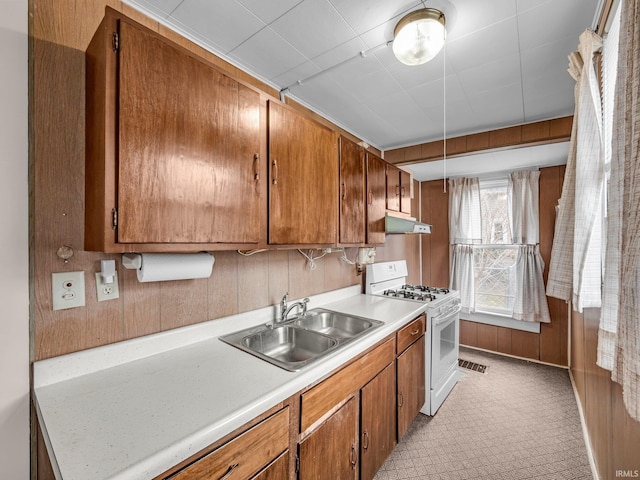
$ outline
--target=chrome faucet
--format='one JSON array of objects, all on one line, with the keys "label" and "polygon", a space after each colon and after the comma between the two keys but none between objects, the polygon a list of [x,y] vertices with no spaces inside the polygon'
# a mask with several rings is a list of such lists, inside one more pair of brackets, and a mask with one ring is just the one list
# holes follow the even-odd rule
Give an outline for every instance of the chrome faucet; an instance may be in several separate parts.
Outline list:
[{"label": "chrome faucet", "polygon": [[281,313],[279,321],[276,321],[276,323],[283,323],[287,321],[287,318],[290,312],[293,308],[298,307],[302,309],[302,316],[306,316],[307,307],[308,301],[309,303],[309,298],[305,298],[301,301],[295,302],[289,306],[287,305],[287,301],[289,293],[287,291],[281,300],[280,305],[280,311]]}]

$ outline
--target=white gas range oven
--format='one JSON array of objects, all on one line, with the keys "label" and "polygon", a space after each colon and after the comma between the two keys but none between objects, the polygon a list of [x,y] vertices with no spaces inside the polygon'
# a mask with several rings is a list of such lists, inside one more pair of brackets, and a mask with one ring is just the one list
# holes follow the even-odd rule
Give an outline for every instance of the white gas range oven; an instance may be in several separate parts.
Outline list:
[{"label": "white gas range oven", "polygon": [[425,338],[425,372],[426,400],[421,412],[427,415],[434,415],[455,385],[458,378],[459,328],[460,297],[459,292],[443,288],[409,285],[405,282],[408,272],[405,259],[398,261],[369,264],[366,269],[366,294],[384,296],[409,301],[427,303],[426,313],[427,319]]}]

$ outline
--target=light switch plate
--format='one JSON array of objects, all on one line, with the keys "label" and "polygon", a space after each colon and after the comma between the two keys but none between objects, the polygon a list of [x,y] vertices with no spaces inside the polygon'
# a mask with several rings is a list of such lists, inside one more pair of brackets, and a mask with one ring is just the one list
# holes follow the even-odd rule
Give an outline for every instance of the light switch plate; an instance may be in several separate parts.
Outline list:
[{"label": "light switch plate", "polygon": [[52,306],[54,311],[57,310],[73,308],[85,306],[85,290],[84,271],[78,271],[74,272],[66,272],[52,273]]},{"label": "light switch plate", "polygon": [[110,284],[105,284],[101,273],[97,272],[95,275],[97,294],[97,298],[99,302],[119,298],[119,293],[118,280],[117,271],[113,278],[113,282]]}]

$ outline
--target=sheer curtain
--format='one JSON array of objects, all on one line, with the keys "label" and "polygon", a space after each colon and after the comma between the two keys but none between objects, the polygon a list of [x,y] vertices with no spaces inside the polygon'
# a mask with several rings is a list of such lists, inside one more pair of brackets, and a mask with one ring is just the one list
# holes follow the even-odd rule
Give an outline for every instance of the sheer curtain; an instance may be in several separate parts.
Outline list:
[{"label": "sheer curtain", "polygon": [[533,321],[549,323],[551,321],[546,298],[543,276],[544,263],[539,250],[539,171],[517,171],[510,174],[508,191],[509,205],[513,243],[519,244],[518,256],[516,263],[516,280],[513,318],[526,321]]},{"label": "sheer curtain", "polygon": [[457,178],[449,180],[450,193],[449,196],[449,222],[450,244],[480,244],[482,240],[479,179],[476,177],[472,178]]},{"label": "sheer curtain", "polygon": [[[615,172],[620,189],[616,201],[609,200],[610,227],[609,236],[614,246],[619,244],[619,294],[617,328],[613,362],[612,379],[622,385],[624,403],[631,417],[640,422],[640,233],[640,130],[639,126],[640,110],[640,0],[628,0],[622,3],[616,94],[614,113],[614,131],[616,140],[613,144],[611,171],[613,177]],[[607,246],[607,260],[612,247],[610,242]],[[610,225],[618,220],[620,224],[616,226]]]},{"label": "sheer curtain", "polygon": [[[620,263],[622,213],[621,204],[623,188],[624,166],[621,157],[624,147],[624,134],[613,135],[614,121],[616,130],[623,128],[622,118],[615,118],[614,102],[616,97],[624,96],[625,85],[621,82],[616,82],[616,71],[624,79],[626,65],[622,62],[618,65],[620,25],[620,7],[616,14],[607,38],[604,42],[603,49],[603,114],[604,162],[610,172],[607,204],[606,245],[601,317],[598,338],[597,364],[604,369],[613,370],[615,348],[617,340],[618,307],[619,299]],[[622,102],[624,98],[619,98],[618,103]]]},{"label": "sheer curtain", "polygon": [[482,238],[481,229],[480,192],[478,178],[457,178],[449,180],[449,220],[450,244],[453,245],[450,272],[450,289],[460,290],[462,310],[467,313],[473,312],[475,308],[474,295],[474,261],[472,244],[480,244]]},{"label": "sheer curtain", "polygon": [[460,292],[462,312],[471,313],[475,311],[475,305],[474,254],[472,245],[459,244],[453,246],[450,288]]},{"label": "sheer curtain", "polygon": [[576,81],[575,92],[575,111],[569,153],[554,235],[547,288],[547,295],[574,302],[574,309],[580,311],[586,307],[599,307],[601,303],[601,228],[603,180],[601,125],[601,105],[598,82],[593,62],[594,54],[603,45],[600,37],[592,31],[587,30],[580,35],[579,52],[573,52],[569,57],[569,72]]},{"label": "sheer curtain", "polygon": [[545,291],[543,278],[544,262],[540,254],[538,245],[520,245],[516,265],[516,277],[517,281],[513,315],[513,318],[520,320],[542,322],[547,323],[551,322]]},{"label": "sheer curtain", "polygon": [[509,213],[511,225],[512,241],[515,244],[539,244],[539,171],[517,171],[511,173],[508,178],[508,197]]}]

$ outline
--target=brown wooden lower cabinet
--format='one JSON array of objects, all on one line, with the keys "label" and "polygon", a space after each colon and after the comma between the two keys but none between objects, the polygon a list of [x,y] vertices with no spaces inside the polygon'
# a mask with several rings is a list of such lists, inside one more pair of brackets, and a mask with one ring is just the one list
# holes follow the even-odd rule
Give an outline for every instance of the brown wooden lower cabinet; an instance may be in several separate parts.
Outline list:
[{"label": "brown wooden lower cabinet", "polygon": [[391,363],[362,389],[360,394],[361,406],[361,443],[360,447],[361,463],[361,480],[368,480],[373,478],[375,474],[395,448],[396,442],[396,374],[395,363]]},{"label": "brown wooden lower cabinet", "polygon": [[301,442],[299,446],[299,480],[311,479],[315,480],[322,479],[332,480],[337,479],[358,479],[358,410],[357,397],[351,397],[348,401]]},{"label": "brown wooden lower cabinet", "polygon": [[275,460],[251,479],[253,480],[282,480],[287,478],[289,467],[289,452],[287,450]]},{"label": "brown wooden lower cabinet", "polygon": [[[289,442],[289,406],[281,410],[250,429],[201,458],[175,473],[164,478],[169,480],[242,479],[251,478],[283,453],[287,451]],[[257,478],[277,478],[268,476],[262,477]]]},{"label": "brown wooden lower cabinet", "polygon": [[397,376],[398,398],[397,404],[398,420],[397,424],[398,432],[398,440],[402,437],[425,403],[425,343],[424,336],[422,336],[397,357]]}]

